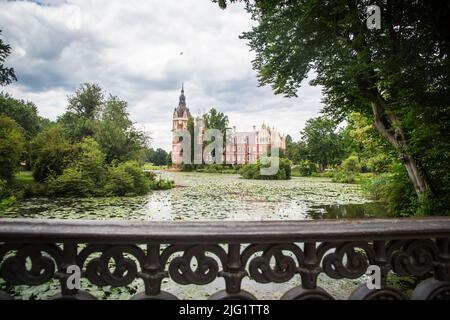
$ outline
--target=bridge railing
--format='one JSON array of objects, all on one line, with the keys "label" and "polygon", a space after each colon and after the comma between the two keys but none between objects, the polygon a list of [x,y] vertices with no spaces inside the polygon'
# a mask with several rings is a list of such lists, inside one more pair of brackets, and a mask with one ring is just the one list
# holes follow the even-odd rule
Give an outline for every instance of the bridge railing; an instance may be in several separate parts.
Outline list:
[{"label": "bridge railing", "polygon": [[[89,292],[83,291],[73,284],[74,275],[78,270],[79,276],[98,286],[125,287],[137,279],[143,282],[145,290],[135,295],[132,299],[177,299],[175,295],[161,290],[162,281],[167,278],[178,284],[206,285],[220,278],[224,280],[224,289],[211,295],[209,299],[255,299],[253,293],[242,290],[241,285],[244,278],[260,283],[284,283],[299,275],[302,284],[289,290],[281,298],[294,300],[309,299],[333,299],[332,295],[317,285],[318,276],[323,273],[333,279],[358,279],[370,270],[379,271],[379,283],[363,284],[350,294],[349,299],[405,299],[404,295],[397,289],[389,286],[386,280],[390,272],[403,276],[431,277],[414,288],[413,299],[450,299],[450,218],[421,218],[417,219],[402,219],[240,222],[227,221],[183,222],[116,221],[0,219],[0,278],[12,285],[37,286],[56,279],[60,280],[61,291],[54,299],[95,299]],[[0,299],[12,298],[6,292],[0,292]]]}]

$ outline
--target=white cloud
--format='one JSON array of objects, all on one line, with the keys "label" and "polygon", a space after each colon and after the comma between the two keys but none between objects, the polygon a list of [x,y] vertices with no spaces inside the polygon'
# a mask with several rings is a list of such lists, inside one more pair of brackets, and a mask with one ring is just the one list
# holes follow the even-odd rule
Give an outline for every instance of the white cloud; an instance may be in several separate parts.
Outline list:
[{"label": "white cloud", "polygon": [[3,89],[19,98],[31,100],[37,104],[42,115],[54,119],[65,111],[66,97],[83,82],[97,82],[108,92],[128,101],[130,114],[133,120],[152,132],[154,146],[169,149],[172,111],[177,105],[181,81],[185,82],[187,102],[193,114],[207,110],[213,106],[228,114],[232,124],[243,130],[250,130],[253,125],[260,125],[264,120],[297,139],[307,119],[316,115],[321,108],[321,89],[309,87],[306,83],[299,93],[299,98],[289,99],[274,95],[269,87],[257,87],[256,74],[251,67],[251,61],[254,55],[238,36],[251,27],[252,21],[241,5],[234,5],[225,10],[220,10],[217,5],[208,0],[166,0],[135,0],[131,1],[109,0],[84,0],[61,1],[52,0],[36,2],[24,1],[0,1],[0,27],[3,39],[13,47],[13,53],[6,62],[15,68],[19,81]]}]

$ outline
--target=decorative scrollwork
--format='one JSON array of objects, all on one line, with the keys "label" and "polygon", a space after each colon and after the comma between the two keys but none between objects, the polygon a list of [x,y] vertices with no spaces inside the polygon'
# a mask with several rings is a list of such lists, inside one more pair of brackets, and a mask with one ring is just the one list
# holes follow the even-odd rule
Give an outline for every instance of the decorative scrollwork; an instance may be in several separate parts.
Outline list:
[{"label": "decorative scrollwork", "polygon": [[[187,248],[183,247],[171,246],[167,248],[165,253],[164,251],[161,259],[164,264],[169,258],[169,256],[178,251],[183,251],[183,255],[173,258],[169,263],[169,274],[172,280],[183,285],[190,284],[205,285],[215,280],[218,276],[220,267],[216,259],[206,255],[207,252],[214,254],[222,264],[222,266],[226,264],[227,258],[225,250],[218,245],[198,245]],[[193,269],[194,259],[196,260],[196,265]]]},{"label": "decorative scrollwork", "polygon": [[390,243],[388,251],[391,257],[391,264],[394,272],[400,275],[407,275],[418,276],[425,275],[433,270],[433,264],[436,260],[438,255],[438,249],[434,241],[430,240],[414,240],[410,241],[399,241]]},{"label": "decorative scrollwork", "polygon": [[[323,257],[322,264],[323,271],[329,276],[334,279],[339,279],[343,278],[354,279],[361,277],[366,271],[369,265],[373,263],[375,254],[371,245],[366,242],[347,242],[340,244],[334,244],[324,243],[319,246],[318,251],[319,257]],[[334,252],[328,252],[334,248],[335,248]]]},{"label": "decorative scrollwork", "polygon": [[281,298],[281,300],[334,300],[334,298],[327,292],[322,288],[318,287],[314,289],[307,289],[300,287],[295,287],[284,294]]},{"label": "decorative scrollwork", "polygon": [[400,291],[394,288],[388,287],[383,287],[379,289],[369,289],[365,283],[353,291],[348,300],[404,300],[405,298]]},{"label": "decorative scrollwork", "polygon": [[[249,260],[249,274],[254,280],[260,283],[268,283],[272,282],[277,283],[282,283],[288,281],[293,278],[296,273],[298,273],[298,267],[304,262],[304,253],[296,244],[277,244],[275,245],[252,245],[245,249],[242,255],[242,259],[244,266]],[[258,252],[262,252],[262,255],[251,258],[251,256]],[[289,252],[293,255],[287,255],[283,252]]]},{"label": "decorative scrollwork", "polygon": [[[99,286],[111,285],[116,287],[129,285],[133,280],[137,278],[138,272],[140,268],[144,263],[145,259],[145,255],[142,249],[134,245],[119,245],[103,246],[91,245],[86,248],[80,253],[78,261],[79,265],[82,266],[87,262],[84,276],[92,283]],[[100,256],[87,261],[88,257],[95,252],[101,252]],[[129,257],[132,256],[136,260],[134,260]],[[110,271],[112,267],[114,271]]]},{"label": "decorative scrollwork", "polygon": [[412,298],[414,300],[450,300],[450,282],[445,282],[434,279],[428,279],[419,284],[414,291]]},{"label": "decorative scrollwork", "polygon": [[[57,266],[60,266],[62,255],[61,249],[57,245],[45,244],[40,245],[14,245],[2,247],[0,251],[0,256],[3,261],[0,268],[0,277],[11,284],[16,285],[30,285],[34,286],[46,283],[54,277]],[[8,256],[8,251],[12,255]],[[5,261],[2,259],[6,257]]]}]

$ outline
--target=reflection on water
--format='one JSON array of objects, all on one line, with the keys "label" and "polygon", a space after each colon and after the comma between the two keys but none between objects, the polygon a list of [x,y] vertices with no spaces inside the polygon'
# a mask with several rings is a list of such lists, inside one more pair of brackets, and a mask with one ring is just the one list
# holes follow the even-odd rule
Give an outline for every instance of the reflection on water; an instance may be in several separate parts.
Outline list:
[{"label": "reflection on water", "polygon": [[384,216],[386,211],[386,208],[384,204],[379,202],[370,202],[362,204],[329,205],[315,206],[308,210],[306,214],[315,220],[322,219],[349,219],[368,218],[372,218]]},{"label": "reflection on water", "polygon": [[[178,187],[171,190],[153,192],[145,196],[122,198],[64,198],[52,199],[44,198],[26,199],[4,212],[0,216],[7,217],[82,219],[129,219],[152,220],[203,220],[207,219],[242,220],[332,219],[373,217],[382,215],[385,211],[383,205],[369,201],[357,185],[331,183],[328,179],[308,178],[294,178],[289,181],[260,181],[240,179],[238,175],[222,175],[187,173],[162,173],[168,178],[174,179]],[[205,298],[218,291],[223,289],[223,278],[205,286],[181,286],[165,279],[163,283],[163,289],[175,294],[182,299]],[[261,299],[279,299],[287,290],[300,284],[300,280],[298,276],[285,283],[279,284],[259,284],[247,278],[243,282],[243,289],[251,292]],[[317,282],[336,298],[346,299],[356,286],[360,284],[359,280],[331,280],[321,273]],[[50,290],[47,284],[40,287],[17,287],[16,296],[27,299],[31,293],[40,298],[49,298],[59,290],[59,285],[55,280]],[[136,292],[144,290],[142,282],[137,280],[127,288],[118,288],[111,297],[117,299],[127,299]],[[98,298],[103,299],[107,296],[101,288],[94,291]]]},{"label": "reflection on water", "polygon": [[3,217],[85,219],[170,220],[280,220],[357,218],[380,216],[385,212],[383,205],[369,201],[357,185],[331,183],[328,179],[312,178],[294,178],[288,181],[261,181],[240,179],[239,175],[206,174],[192,173],[162,173],[163,177],[175,180],[177,188],[164,191],[156,191],[142,197],[88,198],[61,198],[53,199],[43,198],[25,199],[3,213]]}]

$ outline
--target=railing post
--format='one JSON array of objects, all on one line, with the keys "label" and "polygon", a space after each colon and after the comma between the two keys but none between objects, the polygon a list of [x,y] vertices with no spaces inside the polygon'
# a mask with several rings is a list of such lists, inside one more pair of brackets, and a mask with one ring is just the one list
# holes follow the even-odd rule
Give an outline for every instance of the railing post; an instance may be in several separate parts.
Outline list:
[{"label": "railing post", "polygon": [[165,266],[162,265],[160,259],[160,244],[147,244],[147,252],[146,259],[142,268],[143,270],[139,272],[139,276],[143,279],[145,287],[145,291],[137,294],[130,299],[135,300],[176,300],[177,297],[169,293],[161,291],[161,286],[162,280],[168,276],[168,272],[163,270],[165,270]]},{"label": "railing post", "polygon": [[299,266],[302,283],[302,287],[305,289],[317,289],[317,278],[320,273],[319,262],[317,255],[316,242],[308,242],[304,244],[305,259],[303,266]]},{"label": "railing post", "polygon": [[68,286],[68,281],[71,276],[67,271],[69,266],[78,266],[80,269],[79,279],[80,281],[82,276],[81,271],[83,266],[78,265],[77,261],[78,249],[78,244],[70,242],[68,243],[63,243],[62,260],[57,272],[55,273],[55,277],[59,279],[61,287],[61,293],[53,297],[53,299],[58,300],[95,300],[96,298],[90,294],[77,288],[69,289]]},{"label": "railing post", "polygon": [[450,282],[450,255],[449,248],[450,246],[448,238],[439,238],[441,239],[436,239],[436,243],[438,247],[439,252],[438,256],[438,260],[435,264],[435,279],[441,281],[446,282]]}]

